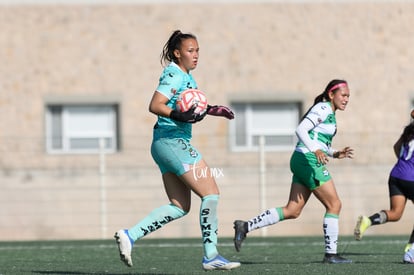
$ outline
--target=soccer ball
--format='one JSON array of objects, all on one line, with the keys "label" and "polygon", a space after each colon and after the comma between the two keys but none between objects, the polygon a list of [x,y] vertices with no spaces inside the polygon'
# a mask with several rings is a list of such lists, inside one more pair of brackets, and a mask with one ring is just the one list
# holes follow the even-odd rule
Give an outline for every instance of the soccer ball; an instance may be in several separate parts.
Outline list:
[{"label": "soccer ball", "polygon": [[181,111],[179,112],[184,112],[189,110],[190,109],[195,105],[197,106],[194,112],[198,114],[204,114],[204,112],[206,112],[208,104],[207,99],[205,95],[201,90],[195,89],[190,89],[183,91],[178,97],[176,104],[177,110]]}]

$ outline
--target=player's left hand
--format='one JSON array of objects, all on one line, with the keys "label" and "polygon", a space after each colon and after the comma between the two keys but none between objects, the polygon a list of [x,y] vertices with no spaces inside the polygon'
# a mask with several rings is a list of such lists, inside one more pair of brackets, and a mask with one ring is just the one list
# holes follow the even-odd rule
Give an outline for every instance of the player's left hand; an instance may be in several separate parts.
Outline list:
[{"label": "player's left hand", "polygon": [[339,151],[335,152],[334,156],[339,159],[346,158],[351,158],[352,160],[353,156],[353,151],[354,151],[353,149],[349,147],[345,147],[345,148]]},{"label": "player's left hand", "polygon": [[233,119],[234,119],[234,114],[232,110],[229,107],[225,106],[217,105],[211,106],[213,105],[208,105],[207,110],[207,114],[215,116],[221,116],[225,117],[230,120]]}]

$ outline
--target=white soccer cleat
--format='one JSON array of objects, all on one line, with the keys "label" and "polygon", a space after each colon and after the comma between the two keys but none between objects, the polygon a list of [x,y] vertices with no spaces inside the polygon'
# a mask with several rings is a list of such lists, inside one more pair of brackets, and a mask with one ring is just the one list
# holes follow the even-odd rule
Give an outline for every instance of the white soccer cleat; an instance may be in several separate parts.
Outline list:
[{"label": "white soccer cleat", "polygon": [[132,260],[131,254],[132,248],[132,242],[128,235],[128,231],[126,230],[120,230],[115,233],[114,237],[117,243],[121,261],[125,263],[126,265],[130,267],[133,265]]},{"label": "white soccer cleat", "polygon": [[236,268],[240,266],[240,263],[238,262],[231,262],[219,255],[216,256],[216,257],[210,260],[209,260],[205,257],[203,257],[202,265],[204,270],[230,270]]},{"label": "white soccer cleat", "polygon": [[407,252],[406,251],[403,258],[403,262],[406,263],[410,264],[414,264],[414,248],[409,249]]}]

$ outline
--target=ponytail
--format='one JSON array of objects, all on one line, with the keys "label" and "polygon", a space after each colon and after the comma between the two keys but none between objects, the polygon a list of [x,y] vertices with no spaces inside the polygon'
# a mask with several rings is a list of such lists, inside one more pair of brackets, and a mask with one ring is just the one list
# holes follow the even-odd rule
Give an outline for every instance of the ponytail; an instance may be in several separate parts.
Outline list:
[{"label": "ponytail", "polygon": [[316,97],[315,96],[314,102],[312,107],[318,103],[323,101],[325,96],[324,93],[324,92],[320,94]]},{"label": "ponytail", "polygon": [[403,132],[401,136],[402,142],[403,144],[407,144],[412,140],[414,139],[414,121],[413,121],[405,127]]},{"label": "ponytail", "polygon": [[344,86],[347,86],[347,82],[344,80],[334,79],[329,82],[325,89],[322,93],[315,97],[313,105],[311,106],[302,118],[302,119],[306,117],[306,116],[312,108],[313,107],[320,102],[329,101],[329,93],[332,92],[336,92],[340,88]]},{"label": "ponytail", "polygon": [[178,61],[174,54],[174,51],[181,48],[182,41],[189,38],[196,39],[196,36],[192,34],[188,33],[183,33],[179,30],[175,30],[171,35],[168,40],[163,47],[163,49],[160,56],[160,64],[164,66],[171,62],[179,63],[178,62]]}]

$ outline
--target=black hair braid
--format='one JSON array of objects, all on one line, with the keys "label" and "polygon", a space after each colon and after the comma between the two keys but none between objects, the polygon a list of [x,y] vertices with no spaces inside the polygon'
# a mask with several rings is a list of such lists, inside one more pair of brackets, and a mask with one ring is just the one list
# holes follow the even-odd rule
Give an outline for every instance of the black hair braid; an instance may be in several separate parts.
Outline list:
[{"label": "black hair braid", "polygon": [[405,127],[403,132],[401,136],[403,144],[408,144],[413,138],[414,140],[414,121],[413,121]]}]

